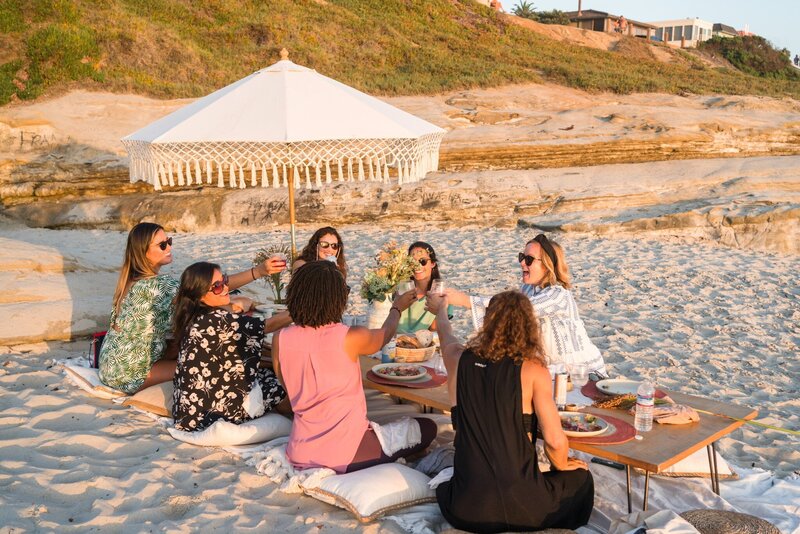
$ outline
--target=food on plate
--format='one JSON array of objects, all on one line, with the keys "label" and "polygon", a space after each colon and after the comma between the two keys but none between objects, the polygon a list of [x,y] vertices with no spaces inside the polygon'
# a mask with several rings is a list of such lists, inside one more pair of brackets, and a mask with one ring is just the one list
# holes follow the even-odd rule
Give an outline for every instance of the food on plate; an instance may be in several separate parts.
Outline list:
[{"label": "food on plate", "polygon": [[395,366],[389,366],[376,369],[377,374],[389,377],[406,377],[419,375],[422,371],[419,366],[411,365],[399,365]]},{"label": "food on plate", "polygon": [[561,421],[562,430],[576,432],[596,432],[602,430],[603,426],[598,423],[596,417],[587,413],[586,415],[574,415],[562,416]]}]

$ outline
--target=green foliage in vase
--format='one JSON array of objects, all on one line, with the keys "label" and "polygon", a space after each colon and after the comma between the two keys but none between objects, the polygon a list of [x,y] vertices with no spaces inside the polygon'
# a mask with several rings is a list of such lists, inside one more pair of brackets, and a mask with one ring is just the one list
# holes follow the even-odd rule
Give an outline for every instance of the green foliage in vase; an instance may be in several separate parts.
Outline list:
[{"label": "green foliage in vase", "polygon": [[[264,278],[264,282],[270,289],[273,295],[275,304],[284,304],[283,291],[287,283],[290,275],[288,269],[281,272],[270,275]],[[282,255],[287,259],[291,257],[291,247],[287,244],[273,244],[258,250],[252,261],[254,266],[259,265],[271,257],[277,255]]]},{"label": "green foliage in vase", "polygon": [[361,297],[371,302],[376,301],[381,302],[385,300],[388,294],[395,290],[396,286],[401,282],[411,278],[415,270],[419,268],[419,262],[408,254],[405,249],[399,248],[396,242],[390,241],[385,244],[375,256],[375,267],[367,270],[363,279],[360,293]]}]

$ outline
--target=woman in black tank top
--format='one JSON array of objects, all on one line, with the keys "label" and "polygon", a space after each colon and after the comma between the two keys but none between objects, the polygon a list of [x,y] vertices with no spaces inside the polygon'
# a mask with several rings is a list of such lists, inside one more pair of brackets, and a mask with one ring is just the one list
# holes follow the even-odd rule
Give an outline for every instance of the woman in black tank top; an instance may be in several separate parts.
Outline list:
[{"label": "woman in black tank top", "polygon": [[[533,309],[526,297],[518,291],[508,291],[494,296],[487,309],[483,327],[465,349],[454,337],[446,313],[446,300],[428,294],[428,310],[437,314],[442,350],[448,372],[448,388],[451,400],[453,425],[456,429],[453,479],[437,487],[437,500],[444,516],[453,527],[473,532],[496,532],[532,530],[550,528],[576,528],[587,523],[592,510],[594,493],[593,479],[585,463],[568,457],[568,441],[561,428],[560,418],[552,398],[551,380],[546,365]],[[551,460],[552,470],[544,473],[539,471],[535,448],[537,425],[543,435],[545,452]]]}]

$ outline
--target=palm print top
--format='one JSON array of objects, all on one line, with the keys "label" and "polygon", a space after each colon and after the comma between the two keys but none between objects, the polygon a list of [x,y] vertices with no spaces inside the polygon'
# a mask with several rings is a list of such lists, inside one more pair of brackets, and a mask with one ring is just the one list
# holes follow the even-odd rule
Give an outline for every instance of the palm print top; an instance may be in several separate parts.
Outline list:
[{"label": "palm print top", "polygon": [[207,308],[191,322],[186,335],[181,339],[174,382],[173,413],[176,429],[191,431],[204,429],[219,419],[238,424],[259,416],[280,402],[285,396],[285,392],[272,371],[258,367],[261,355],[262,342],[265,338],[264,323],[261,319],[233,313],[217,308]]},{"label": "palm print top", "polygon": [[178,281],[167,275],[159,275],[151,278],[139,280],[132,285],[120,305],[119,313],[113,308],[111,314],[111,325],[103,342],[99,358],[99,376],[101,381],[108,386],[132,394],[140,388],[154,363],[163,357],[166,344],[166,335],[171,329],[172,311],[172,302],[178,287]]}]

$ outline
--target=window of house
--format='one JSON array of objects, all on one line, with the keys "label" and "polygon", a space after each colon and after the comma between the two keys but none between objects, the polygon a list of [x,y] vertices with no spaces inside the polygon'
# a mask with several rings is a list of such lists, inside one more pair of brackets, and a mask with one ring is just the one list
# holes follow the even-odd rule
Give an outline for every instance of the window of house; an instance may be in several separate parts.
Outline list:
[{"label": "window of house", "polygon": [[684,35],[687,40],[692,40],[694,31],[694,27],[692,26],[685,26],[684,29]]},{"label": "window of house", "polygon": [[674,29],[674,35],[673,39],[677,41],[683,39],[683,26],[676,26]]}]

